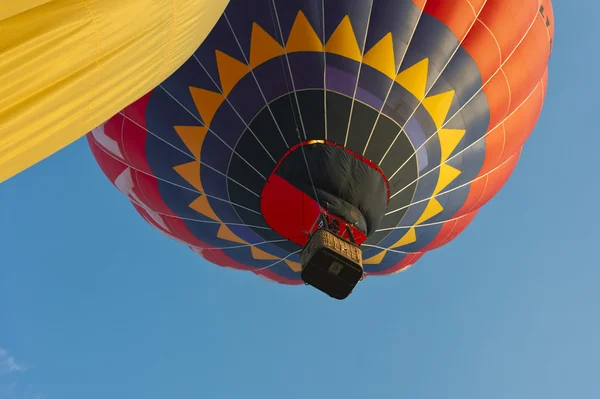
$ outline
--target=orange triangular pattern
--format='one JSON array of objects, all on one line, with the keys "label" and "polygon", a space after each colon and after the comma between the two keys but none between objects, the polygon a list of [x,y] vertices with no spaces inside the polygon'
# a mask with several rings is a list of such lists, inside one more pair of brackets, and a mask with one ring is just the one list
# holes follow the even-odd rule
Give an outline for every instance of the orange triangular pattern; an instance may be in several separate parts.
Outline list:
[{"label": "orange triangular pattern", "polygon": [[394,50],[392,36],[391,32],[387,34],[368,51],[364,56],[363,63],[370,66],[386,75],[391,79],[395,79],[396,75],[396,70]]},{"label": "orange triangular pattern", "polygon": [[248,65],[216,49],[216,57],[222,91],[225,96],[227,96],[235,86],[244,76],[250,72]]},{"label": "orange triangular pattern", "polygon": [[180,165],[174,167],[174,170],[190,184],[200,192],[204,193],[201,181],[200,174],[200,162],[194,161],[189,163]]},{"label": "orange triangular pattern", "polygon": [[254,259],[261,260],[279,260],[280,258],[270,254],[254,246],[251,247],[251,252]]},{"label": "orange triangular pattern", "polygon": [[189,207],[199,213],[215,221],[221,222],[220,218],[216,214],[210,205],[208,197],[203,195],[191,203]]},{"label": "orange triangular pattern", "polygon": [[348,15],[346,15],[331,36],[326,45],[326,51],[330,53],[339,55],[360,62],[362,58],[362,54],[355,35]]},{"label": "orange triangular pattern", "polygon": [[257,24],[253,23],[251,38],[250,61],[250,67],[254,68],[263,63],[269,60],[284,54],[284,50],[282,46],[261,27]]},{"label": "orange triangular pattern", "polygon": [[290,269],[294,271],[295,272],[300,272],[302,271],[302,267],[300,263],[287,260],[283,261],[290,267]]},{"label": "orange triangular pattern", "polygon": [[224,101],[224,96],[220,93],[194,87],[189,87],[190,92],[200,115],[205,126],[208,127],[218,109]]},{"label": "orange triangular pattern", "polygon": [[202,145],[208,131],[207,127],[199,126],[174,126],[174,128],[186,146],[190,151],[196,160],[200,160]]},{"label": "orange triangular pattern", "polygon": [[240,244],[247,245],[248,243],[236,235],[224,224],[222,224],[218,231],[217,236],[218,238],[233,242],[239,243]]},{"label": "orange triangular pattern", "polygon": [[383,260],[387,252],[387,250],[382,250],[380,253],[370,258],[363,261],[363,264],[368,265],[376,265],[380,264]]},{"label": "orange triangular pattern", "polygon": [[308,20],[302,11],[299,11],[293,26],[286,45],[286,50],[288,53],[304,51],[307,52],[323,52],[324,47],[320,39]]}]

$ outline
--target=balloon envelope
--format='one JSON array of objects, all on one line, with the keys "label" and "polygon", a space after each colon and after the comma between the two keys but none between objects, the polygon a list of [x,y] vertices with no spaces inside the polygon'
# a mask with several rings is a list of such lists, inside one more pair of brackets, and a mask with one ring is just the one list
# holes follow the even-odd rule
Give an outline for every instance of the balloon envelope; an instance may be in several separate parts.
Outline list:
[{"label": "balloon envelope", "polygon": [[554,23],[550,1],[526,0],[449,1],[441,0],[358,0],[330,1],[312,0],[233,0],[199,50],[169,79],[87,136],[94,155],[107,177],[130,199],[138,212],[157,230],[184,243],[208,261],[221,266],[246,270],[280,283],[300,285],[300,252],[321,208],[349,223],[362,246],[366,275],[383,275],[399,272],[414,264],[424,253],[448,243],[464,230],[479,210],[506,183],[541,112],[547,85],[547,62],[551,52]]},{"label": "balloon envelope", "polygon": [[0,183],[76,140],[152,89],[183,64],[199,46],[227,5],[228,0],[14,0],[0,3]]}]

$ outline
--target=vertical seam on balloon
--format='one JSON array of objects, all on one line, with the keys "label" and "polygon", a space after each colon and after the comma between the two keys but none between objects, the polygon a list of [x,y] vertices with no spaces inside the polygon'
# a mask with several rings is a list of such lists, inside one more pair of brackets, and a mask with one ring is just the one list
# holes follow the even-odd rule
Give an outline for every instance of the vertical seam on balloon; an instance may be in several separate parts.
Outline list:
[{"label": "vertical seam on balloon", "polygon": [[504,114],[504,116],[509,112],[511,104],[512,104],[512,92],[509,79],[508,78],[503,68],[500,68],[500,71],[504,77],[505,80],[507,85],[508,93],[508,102],[506,111]]},{"label": "vertical seam on balloon", "polygon": [[348,141],[350,128],[353,114],[355,100],[358,88],[364,59],[364,55],[366,50],[366,44],[370,27],[371,16],[373,8],[374,0],[371,0],[371,4],[369,9],[369,13],[367,18],[367,22],[365,30],[365,35],[361,51],[361,58],[358,69],[352,101],[350,109],[350,113],[348,119],[347,129],[344,143],[344,147],[346,147]]},{"label": "vertical seam on balloon", "polygon": [[124,144],[124,127],[126,119],[123,115],[123,117],[121,125],[120,137],[121,151],[123,155],[124,160],[127,165],[131,166],[132,162],[127,153],[126,147]]},{"label": "vertical seam on balloon", "polygon": [[474,203],[469,209],[466,213],[467,214],[468,214],[474,211],[479,208],[478,205],[484,196],[488,186],[489,182],[489,175],[484,176],[486,177],[485,183],[483,189]]},{"label": "vertical seam on balloon", "polygon": [[[445,245],[445,244],[450,241],[448,240],[454,232],[458,225],[458,221],[456,219],[451,229],[445,236],[441,241],[441,245]],[[436,235],[426,247],[429,246],[438,238],[437,235]]]},{"label": "vertical seam on balloon", "polygon": [[[183,238],[178,236],[178,232],[174,231],[173,227],[170,222],[169,218],[166,218],[161,216],[161,218],[167,227],[168,228],[168,232],[179,241],[185,245],[185,244],[189,245]],[[202,241],[198,238],[193,234],[192,234],[195,238],[200,241]]]},{"label": "vertical seam on balloon", "polygon": [[226,13],[223,14],[224,19],[227,23],[239,49],[245,62],[248,67],[258,89],[276,126],[284,143],[289,150],[290,146],[287,142],[275,117],[272,111],[269,106],[269,103],[261,88],[253,69],[250,65],[249,61],[244,52],[240,42],[228,18]]},{"label": "vertical seam on balloon", "polygon": [[431,170],[420,176],[415,180],[391,196],[390,198],[392,198],[417,181],[427,175],[431,173],[445,164],[456,157],[462,154],[470,148],[477,144],[480,140],[484,139],[499,126],[505,122],[517,112],[529,99],[533,95],[539,86],[539,82],[536,86],[522,103],[512,112],[508,115],[501,121],[492,129],[488,130],[484,135],[462,150],[453,156],[450,157],[439,165],[435,167]]},{"label": "vertical seam on balloon", "polygon": [[267,179],[249,162],[238,153],[215,132],[211,128],[198,118],[178,100],[161,84],[157,87],[159,87],[163,90],[175,101],[195,119],[201,126],[206,127],[208,132],[212,133],[212,134],[235,154],[243,161],[247,164],[260,176],[266,181]]},{"label": "vertical seam on balloon", "polygon": [[[475,17],[477,17],[478,14],[477,13],[475,9],[470,0],[466,0],[466,1],[469,5],[471,8],[473,12]],[[485,2],[484,4],[481,9],[485,6]]]},{"label": "vertical seam on balloon", "polygon": [[[482,92],[487,85],[496,75],[505,64],[510,60],[512,56],[517,50],[525,39],[533,27],[535,22],[537,18],[537,11],[529,27],[519,42],[503,63],[499,67],[494,73],[470,99],[466,101],[464,105],[459,108],[454,114],[443,123],[441,127],[436,129],[436,132],[429,137],[396,171],[389,179],[391,181],[396,174],[407,164],[410,159],[416,155],[418,151],[422,148],[434,137],[438,135],[439,131],[443,129],[453,118],[460,114],[460,113],[478,94]],[[399,191],[390,198],[399,193]],[[397,134],[400,135],[401,131]],[[476,141],[477,143],[481,138]]]},{"label": "vertical seam on balloon", "polygon": [[505,122],[502,123],[503,137],[503,144],[501,153],[500,153],[502,158],[504,156],[504,152],[506,148],[506,133]]},{"label": "vertical seam on balloon", "polygon": [[[156,138],[180,152],[184,154],[193,160],[221,175],[234,182],[254,195],[260,198],[260,195],[254,192],[240,183],[215,168],[192,156],[155,134],[145,127],[142,126],[135,121],[131,119],[125,115],[125,119],[126,118],[138,126],[146,131],[151,135]],[[210,197],[223,201],[228,201],[220,198],[210,196],[197,190],[193,190],[186,188],[191,191],[199,194],[203,194]],[[176,184],[148,173],[146,173],[159,179],[180,187],[185,188]]]},{"label": "vertical seam on balloon", "polygon": [[544,80],[543,77],[540,81],[540,82],[542,86],[542,109],[545,102],[545,97],[547,88],[545,84],[544,85]]},{"label": "vertical seam on balloon", "polygon": [[[255,134],[250,127],[231,103],[220,87],[197,57],[196,54],[193,54],[193,57],[197,62],[209,78],[217,88],[227,103],[236,114],[240,120],[245,126],[247,130],[251,133],[258,142],[263,149],[270,158],[276,165],[277,162],[267,149],[259,138]],[[235,149],[237,148],[237,144],[243,135],[242,133],[236,143]]]},{"label": "vertical seam on balloon", "polygon": [[[141,201],[143,205],[141,206],[147,211],[145,212],[153,211],[150,205],[150,200],[149,202],[148,198],[142,188],[142,185],[140,184],[139,175],[136,169],[136,173],[132,173],[132,175],[135,179],[135,183],[132,189],[137,188],[139,193],[140,193],[142,198],[140,198]],[[165,220],[159,213],[160,217],[164,224]],[[167,230],[168,233],[171,233],[171,230]],[[129,168],[132,169],[131,165]],[[158,215],[158,212],[154,212],[157,213]]]},{"label": "vertical seam on balloon", "polygon": [[[425,7],[427,3],[427,0],[424,1],[423,8],[419,10],[419,15],[412,31],[405,50],[398,64],[398,68],[396,70],[396,78],[398,74],[399,74],[406,56],[410,48],[411,44],[424,12]],[[376,118],[364,148],[361,155],[365,156],[368,146],[371,140],[380,117],[386,104],[390,94],[394,86],[395,79],[392,79],[391,83],[385,98],[379,111]],[[400,126],[400,127],[402,131],[402,126]]]},{"label": "vertical seam on balloon", "polygon": [[[491,174],[488,174],[486,181],[485,187],[477,201],[467,213],[466,211],[467,214],[478,211],[484,205],[483,201],[482,201],[485,195],[489,185],[490,181]],[[518,161],[522,152],[522,148],[520,148],[520,150],[511,155],[508,159],[499,166],[503,166],[516,156]],[[507,181],[509,177],[510,179],[510,174],[507,178]]]},{"label": "vertical seam on balloon", "polygon": [[89,99],[87,107],[87,114],[86,119],[84,123],[84,131],[87,126],[91,116],[92,103],[93,103],[96,97],[97,87],[100,80],[101,66],[98,60],[101,54],[101,41],[95,16],[89,7],[85,0],[80,0],[82,5],[83,5],[89,14],[94,26],[95,35],[96,43],[96,57],[94,57],[94,63],[96,66],[96,80],[93,86],[91,98]]},{"label": "vertical seam on balloon", "polygon": [[[502,50],[500,45],[492,30],[481,20],[478,18],[477,20],[490,34],[496,44],[500,58],[499,57],[501,65],[503,60]],[[526,35],[528,33],[527,31]]]}]

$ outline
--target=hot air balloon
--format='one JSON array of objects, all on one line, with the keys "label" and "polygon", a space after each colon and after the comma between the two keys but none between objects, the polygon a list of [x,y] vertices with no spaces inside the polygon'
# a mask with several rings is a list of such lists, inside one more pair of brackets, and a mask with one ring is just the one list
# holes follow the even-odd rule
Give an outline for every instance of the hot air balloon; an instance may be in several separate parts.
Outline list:
[{"label": "hot air balloon", "polygon": [[181,242],[212,264],[248,271],[272,281],[292,285],[307,283],[337,299],[345,298],[364,276],[390,275],[407,269],[426,253],[451,241],[472,221],[479,209],[499,191],[517,164],[524,143],[540,115],[547,87],[547,66],[552,47],[554,20],[550,0],[232,0],[205,42],[173,76],[89,134],[89,146],[103,171],[148,223],[166,235]]},{"label": "hot air balloon", "polygon": [[226,7],[228,0],[11,0],[0,2],[0,183],[38,162],[76,140],[155,87],[183,64],[199,46]]}]

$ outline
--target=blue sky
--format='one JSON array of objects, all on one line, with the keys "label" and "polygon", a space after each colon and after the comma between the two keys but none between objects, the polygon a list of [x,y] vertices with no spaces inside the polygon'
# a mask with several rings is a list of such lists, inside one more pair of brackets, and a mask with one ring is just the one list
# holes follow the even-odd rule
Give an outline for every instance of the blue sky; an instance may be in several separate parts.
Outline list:
[{"label": "blue sky", "polygon": [[213,398],[447,398],[474,399],[537,398],[599,398],[600,321],[598,315],[600,270],[595,247],[600,240],[596,162],[600,138],[595,130],[600,82],[597,78],[600,2],[587,0],[574,3],[560,0],[554,3],[557,29],[545,109],[513,177],[459,238],[447,246],[428,255],[409,271],[392,277],[367,279],[347,301],[333,301],[312,289],[287,287],[264,282],[250,274],[223,269],[205,263],[197,255],[150,228],[100,171],[83,139],[0,186],[0,399]]}]

